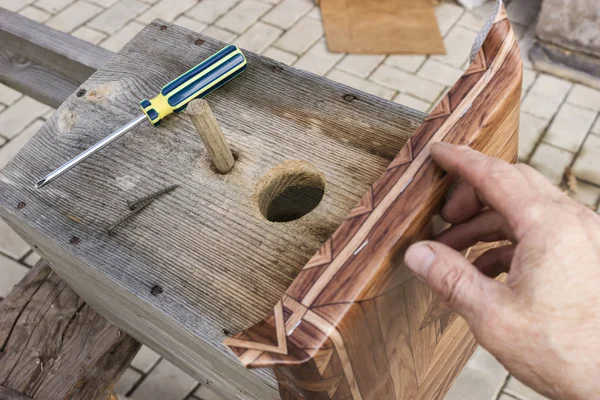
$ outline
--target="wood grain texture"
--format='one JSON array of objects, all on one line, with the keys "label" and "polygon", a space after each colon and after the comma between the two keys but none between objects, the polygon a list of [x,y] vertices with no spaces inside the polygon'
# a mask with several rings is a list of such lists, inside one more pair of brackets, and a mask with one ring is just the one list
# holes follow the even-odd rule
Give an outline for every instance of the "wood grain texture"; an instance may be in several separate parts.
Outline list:
[{"label": "wood grain texture", "polygon": [[14,399],[29,398],[36,399],[105,400],[117,380],[128,366],[140,347],[139,343],[113,326],[94,311],[54,273],[44,261],[40,261],[15,288],[4,301],[0,302],[0,399]]},{"label": "wood grain texture", "polygon": [[[310,258],[333,233],[422,122],[424,114],[246,51],[249,66],[245,73],[207,97],[232,150],[240,155],[231,172],[224,176],[215,172],[195,129],[186,115],[172,115],[158,128],[143,125],[42,190],[33,190],[33,183],[53,169],[141,113],[137,101],[155,94],[165,84],[223,47],[223,43],[158,20],[147,27],[80,87],[86,89],[84,97],[71,96],[28,144],[0,174],[0,214],[55,267],[55,271],[98,312],[127,333],[143,342],[227,399],[278,399],[278,383],[271,371],[247,371],[222,343],[228,332],[235,332],[264,319]],[[260,212],[255,185],[271,170],[288,160],[303,160],[321,172],[325,180],[325,193],[318,207],[302,218],[287,223],[268,222]],[[127,202],[173,184],[179,184],[178,189],[156,201],[119,230],[112,238],[104,230],[127,211]],[[153,297],[152,287],[161,286],[163,293]],[[304,335],[320,338],[317,329]],[[74,235],[80,239],[76,244],[69,243]],[[16,208],[23,201],[27,207]]]},{"label": "wood grain texture", "polygon": [[353,0],[321,0],[321,10],[328,48],[333,52],[342,52],[368,54],[445,54],[445,46],[438,25],[432,0],[381,0],[375,1]]},{"label": "wood grain texture", "polygon": [[[414,278],[402,262],[403,253],[410,244],[432,235],[432,222],[444,196],[455,179],[447,175],[430,159],[431,144],[442,141],[470,146],[489,155],[513,162],[517,160],[520,99],[522,78],[522,64],[514,33],[502,7],[478,54],[463,75],[436,107],[342,224],[306,265],[283,297],[302,306],[302,316],[295,310],[284,307],[284,315],[294,318],[295,329],[289,330],[285,324],[274,325],[269,318],[225,341],[248,368],[271,367],[288,370],[281,390],[296,399],[425,399],[441,399],[476,346],[464,320],[456,316],[419,280]],[[307,387],[305,373],[314,369],[315,356],[321,359],[318,380],[330,382],[333,376],[345,379],[350,393],[342,397],[333,390],[325,390],[314,383]],[[288,343],[288,354],[264,352],[248,340],[240,347],[236,337],[259,338],[260,346],[270,345],[281,332],[285,332]],[[340,359],[341,365],[336,376],[319,356],[332,341],[335,350],[329,359]],[[496,244],[482,243],[471,248],[466,255],[471,261]],[[316,329],[321,332],[321,336],[305,334]],[[252,351],[252,358],[242,356]]]},{"label": "wood grain texture", "polygon": [[58,108],[89,76],[99,68],[112,56],[112,52],[30,20],[15,13],[0,8],[0,82],[5,84],[54,108]]}]

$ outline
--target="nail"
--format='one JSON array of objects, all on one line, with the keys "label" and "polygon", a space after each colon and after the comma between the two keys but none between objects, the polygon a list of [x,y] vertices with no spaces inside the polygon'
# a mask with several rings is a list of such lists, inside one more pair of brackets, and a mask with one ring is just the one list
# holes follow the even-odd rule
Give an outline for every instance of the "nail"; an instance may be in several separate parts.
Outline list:
[{"label": "nail", "polygon": [[168,193],[172,191],[180,185],[175,184],[168,187],[162,189],[149,195],[139,199],[132,202],[128,201],[127,202],[129,209],[133,211],[150,200],[153,200],[162,195]]},{"label": "nail", "polygon": [[114,233],[115,229],[136,215],[143,210],[150,204],[153,202],[153,200],[154,199],[146,200],[146,201],[147,202],[139,204],[132,212],[125,216],[121,218],[107,229],[107,233],[112,236]]},{"label": "nail", "polygon": [[419,277],[424,279],[428,274],[428,272],[436,257],[435,253],[430,246],[424,243],[417,243],[408,248],[405,257],[405,262],[409,268]]}]

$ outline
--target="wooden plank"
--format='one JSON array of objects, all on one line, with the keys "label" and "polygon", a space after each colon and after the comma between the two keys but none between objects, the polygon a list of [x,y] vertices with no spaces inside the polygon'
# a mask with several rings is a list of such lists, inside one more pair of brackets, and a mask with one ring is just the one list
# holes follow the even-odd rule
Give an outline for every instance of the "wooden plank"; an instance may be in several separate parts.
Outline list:
[{"label": "wooden plank", "polygon": [[[270,371],[247,372],[222,343],[226,332],[235,332],[260,320],[281,297],[303,265],[340,224],[424,119],[421,113],[249,52],[246,72],[207,98],[237,160],[229,175],[216,174],[192,124],[185,115],[175,115],[165,120],[160,128],[141,127],[42,190],[33,190],[34,181],[141,112],[137,101],[154,95],[164,84],[222,48],[225,44],[159,20],[146,28],[80,87],[87,91],[83,97],[70,96],[46,125],[0,174],[0,214],[54,266],[56,272],[102,315],[194,376],[209,382],[210,387],[227,399],[277,399],[277,383]],[[267,191],[284,181],[297,183],[309,198],[315,183],[324,182],[324,195],[316,208],[304,217],[288,222],[271,222],[262,215],[258,199],[269,199]],[[175,191],[157,200],[111,237],[104,230],[127,211],[126,202],[172,184],[180,184]],[[161,286],[162,294],[151,289]],[[27,207],[16,208],[21,201]]]},{"label": "wooden plank", "polygon": [[328,47],[331,52],[341,52],[368,54],[445,54],[445,47],[438,25],[432,0],[381,0],[375,1],[353,0],[321,0],[321,9]]},{"label": "wooden plank", "polygon": [[7,388],[3,386],[0,386],[0,400],[30,400],[33,398],[26,396],[25,396],[11,389]]},{"label": "wooden plank", "polygon": [[83,82],[112,56],[112,52],[30,20],[15,13],[0,8],[0,82],[5,84],[25,94],[54,108],[58,108],[66,98],[78,88]]},{"label": "wooden plank", "polygon": [[[414,277],[402,262],[404,252],[413,242],[433,236],[432,221],[455,178],[444,173],[431,158],[432,145],[439,142],[467,145],[488,155],[512,162],[517,161],[522,69],[522,65],[515,35],[501,7],[482,46],[463,75],[434,109],[404,147],[337,230],[306,264],[303,271],[318,270],[318,274],[299,274],[284,296],[292,298],[307,309],[294,332],[287,332],[281,323],[264,330],[266,319],[225,341],[238,355],[243,351],[261,351],[255,360],[241,357],[240,361],[249,368],[270,367],[287,370],[289,375],[299,378],[307,366],[331,339],[342,364],[343,376],[349,384],[352,399],[442,399],[474,348],[474,340],[465,321],[448,313],[426,285]],[[259,345],[263,339],[281,332],[285,333],[295,352],[286,354],[263,350]],[[479,244],[470,249],[468,257],[475,257],[491,245]],[[317,328],[324,335],[306,340],[306,331]],[[238,337],[252,338],[240,345]],[[315,378],[325,381],[331,378],[320,375]],[[385,298],[395,293],[393,302]],[[398,373],[405,375],[400,382]]]},{"label": "wooden plank", "polygon": [[93,310],[55,274],[44,261],[40,261],[0,304],[0,398],[17,399],[105,399],[115,383],[128,366],[140,347],[139,343],[110,324]]}]

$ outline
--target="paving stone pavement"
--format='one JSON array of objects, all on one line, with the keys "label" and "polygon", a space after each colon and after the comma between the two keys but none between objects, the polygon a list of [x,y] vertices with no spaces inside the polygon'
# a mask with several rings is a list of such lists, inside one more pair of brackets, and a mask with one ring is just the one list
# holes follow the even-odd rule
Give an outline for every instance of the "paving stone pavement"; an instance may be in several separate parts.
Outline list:
[{"label": "paving stone pavement", "polygon": [[[113,51],[117,51],[153,19],[159,17],[224,41],[231,42],[285,63],[423,111],[429,111],[465,69],[471,42],[493,8],[493,2],[469,11],[448,0],[437,6],[436,13],[448,52],[446,56],[391,55],[350,55],[329,53],[325,44],[319,9],[309,0],[0,0],[0,6]],[[600,91],[531,70],[527,54],[534,41],[534,27],[541,0],[511,0],[506,8],[518,35],[524,60],[523,100],[521,122],[520,160],[536,168],[558,185],[566,168],[571,166],[579,181],[578,200],[600,212]],[[216,400],[217,395],[144,346],[116,387],[122,398],[153,400]],[[539,400],[543,398],[512,378],[489,353],[479,348],[445,399],[452,400],[516,400]],[[0,84],[0,169],[8,162],[51,115],[52,110],[38,102]],[[7,294],[39,257],[4,224],[0,222],[0,298]]]}]

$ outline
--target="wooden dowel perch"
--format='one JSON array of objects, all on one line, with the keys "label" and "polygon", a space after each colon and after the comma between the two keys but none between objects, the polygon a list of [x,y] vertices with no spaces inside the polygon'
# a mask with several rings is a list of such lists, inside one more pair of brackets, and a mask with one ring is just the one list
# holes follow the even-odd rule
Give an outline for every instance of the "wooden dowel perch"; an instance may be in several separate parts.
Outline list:
[{"label": "wooden dowel perch", "polygon": [[189,103],[187,107],[187,112],[208,152],[212,162],[215,167],[219,172],[224,174],[230,171],[234,164],[234,159],[228,144],[222,131],[214,115],[211,110],[207,101],[203,99],[196,99]]}]

